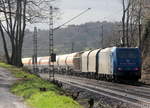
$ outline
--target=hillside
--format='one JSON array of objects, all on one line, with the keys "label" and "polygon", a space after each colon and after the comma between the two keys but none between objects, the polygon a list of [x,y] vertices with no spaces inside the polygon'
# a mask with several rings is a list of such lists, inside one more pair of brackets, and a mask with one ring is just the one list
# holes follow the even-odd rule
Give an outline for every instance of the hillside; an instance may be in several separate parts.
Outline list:
[{"label": "hillside", "polygon": [[[102,31],[101,26],[103,25],[104,43],[104,47],[112,46],[111,39],[114,34],[113,30],[117,27],[118,23],[104,22],[90,22],[85,24],[79,25],[69,25],[68,27],[64,28],[62,28],[54,32],[54,44],[55,52],[58,54],[70,53],[72,50],[72,46],[74,50],[73,52],[78,51],[80,51],[88,49],[93,49],[101,47],[101,42],[102,36],[101,38]],[[43,56],[48,55],[49,43],[48,30],[40,30],[39,28],[38,33],[38,56]],[[25,40],[24,38],[23,52],[23,56],[32,56],[33,50],[32,52],[33,44],[33,32],[32,32],[28,30],[26,32]],[[2,43],[1,41],[0,43],[0,50],[2,53]],[[0,36],[0,42],[1,40],[1,38]]]}]

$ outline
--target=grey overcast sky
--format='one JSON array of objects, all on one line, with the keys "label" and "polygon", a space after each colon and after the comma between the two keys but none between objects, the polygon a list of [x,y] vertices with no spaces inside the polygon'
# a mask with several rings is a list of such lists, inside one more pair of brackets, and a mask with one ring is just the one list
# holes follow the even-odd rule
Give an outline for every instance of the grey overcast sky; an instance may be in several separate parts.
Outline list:
[{"label": "grey overcast sky", "polygon": [[82,11],[88,8],[91,8],[91,10],[75,20],[70,23],[74,24],[78,24],[83,23],[90,21],[101,21],[105,20],[112,21],[116,21],[121,20],[121,15],[122,11],[121,13],[122,8],[120,0],[60,0],[58,1],[60,6],[59,6],[61,10],[62,14],[62,22],[67,20],[68,19],[69,19],[76,15]]},{"label": "grey overcast sky", "polygon": [[[60,8],[60,14],[61,12],[60,19],[55,22],[55,26],[61,25],[63,23],[67,21],[73,17],[77,15],[88,8],[90,8],[92,9],[81,16],[66,25],[75,24],[84,24],[84,23],[92,21],[92,22],[99,21],[109,21],[113,22],[116,21],[120,21],[121,19],[122,13],[121,9],[122,10],[121,0],[57,0],[56,5],[57,6]],[[43,29],[46,29],[46,26],[44,26]]]}]

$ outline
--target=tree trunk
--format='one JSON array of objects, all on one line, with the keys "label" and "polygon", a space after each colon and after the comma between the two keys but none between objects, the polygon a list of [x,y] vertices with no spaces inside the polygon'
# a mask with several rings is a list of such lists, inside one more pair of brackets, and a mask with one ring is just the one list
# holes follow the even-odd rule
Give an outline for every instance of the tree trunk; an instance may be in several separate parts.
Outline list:
[{"label": "tree trunk", "polygon": [[125,37],[126,39],[125,35],[126,37],[125,33],[126,35],[125,25],[125,21],[126,13],[125,4],[125,0],[123,0],[122,3],[123,7],[123,11],[122,22],[122,34],[123,32],[122,41],[122,46],[125,47]]},{"label": "tree trunk", "polygon": [[141,46],[142,41],[141,43],[142,39],[142,26],[141,22],[142,18],[141,15],[142,17],[142,2],[144,1],[140,0],[139,2],[139,6],[138,17],[138,27],[139,31],[138,38],[138,46],[141,50],[142,47]]},{"label": "tree trunk", "polygon": [[126,46],[129,47],[129,19],[130,17],[129,10],[127,10],[127,14],[126,27]]},{"label": "tree trunk", "polygon": [[11,61],[10,60],[8,51],[7,46],[7,44],[5,38],[3,29],[1,24],[1,20],[0,22],[0,30],[3,42],[3,45],[6,59],[8,64],[10,64]]},{"label": "tree trunk", "polygon": [[143,59],[147,57],[149,53],[150,56],[150,20],[148,21],[147,22],[147,23],[145,27],[144,34],[141,41],[141,47]]}]

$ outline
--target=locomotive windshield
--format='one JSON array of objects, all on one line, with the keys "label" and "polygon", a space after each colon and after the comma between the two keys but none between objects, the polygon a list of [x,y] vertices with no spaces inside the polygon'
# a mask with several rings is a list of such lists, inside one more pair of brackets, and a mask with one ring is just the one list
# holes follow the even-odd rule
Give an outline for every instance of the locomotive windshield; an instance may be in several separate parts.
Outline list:
[{"label": "locomotive windshield", "polygon": [[139,54],[137,50],[119,50],[117,54],[117,57],[121,59],[129,58],[130,59],[135,59],[139,57]]}]

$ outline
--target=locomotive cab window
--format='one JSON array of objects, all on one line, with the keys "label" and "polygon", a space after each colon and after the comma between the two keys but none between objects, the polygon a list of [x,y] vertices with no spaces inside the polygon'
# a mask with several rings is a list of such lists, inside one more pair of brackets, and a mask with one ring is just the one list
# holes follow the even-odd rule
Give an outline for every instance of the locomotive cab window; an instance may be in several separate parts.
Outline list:
[{"label": "locomotive cab window", "polygon": [[123,51],[118,51],[117,56],[118,58],[123,59],[127,58],[134,59],[138,58],[138,52],[134,50],[123,50],[125,51],[121,50]]}]

